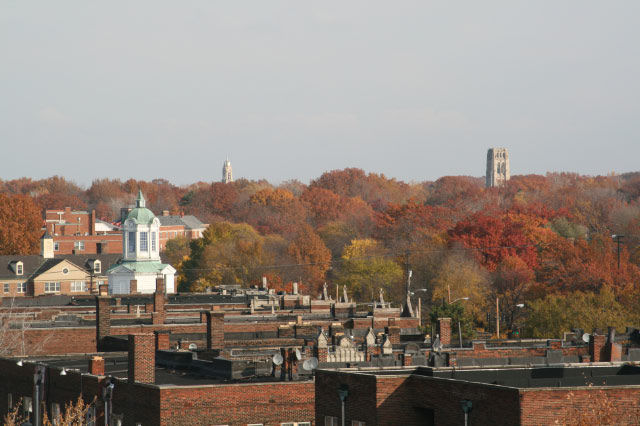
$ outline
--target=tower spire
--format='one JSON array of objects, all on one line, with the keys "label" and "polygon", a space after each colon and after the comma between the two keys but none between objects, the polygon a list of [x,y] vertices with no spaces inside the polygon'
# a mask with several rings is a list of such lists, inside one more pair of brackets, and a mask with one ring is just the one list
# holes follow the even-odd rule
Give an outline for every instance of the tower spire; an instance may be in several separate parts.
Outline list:
[{"label": "tower spire", "polygon": [[139,189],[138,195],[136,201],[136,207],[141,208],[147,207],[146,206],[146,201],[142,193],[141,189]]}]

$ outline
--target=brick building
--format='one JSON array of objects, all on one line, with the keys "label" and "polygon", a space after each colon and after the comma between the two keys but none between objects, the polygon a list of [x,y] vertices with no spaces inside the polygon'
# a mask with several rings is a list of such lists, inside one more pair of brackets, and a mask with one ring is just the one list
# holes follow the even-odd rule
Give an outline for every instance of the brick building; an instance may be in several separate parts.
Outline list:
[{"label": "brick building", "polygon": [[54,256],[54,240],[46,232],[41,239],[41,253],[37,255],[6,255],[0,256],[0,298],[7,298],[49,295],[60,295],[79,296],[93,294],[97,294],[99,285],[107,283],[106,270],[118,261],[121,256],[117,254],[102,254],[98,255],[72,254]]},{"label": "brick building", "polygon": [[[542,367],[506,366],[495,368],[412,368],[317,370],[316,375],[316,425],[339,425],[344,411],[345,424],[356,425],[488,425],[495,426],[567,424],[585,413],[584,421],[595,424],[636,424],[640,413],[640,364],[600,363],[596,364],[562,364]],[[608,419],[599,418],[593,414],[598,413]],[[599,407],[597,400],[604,403]]]},{"label": "brick building", "polygon": [[68,207],[63,210],[45,210],[45,231],[53,237],[54,249],[54,254],[115,254],[122,253],[122,235],[119,228],[106,222],[96,219],[94,210],[90,211],[73,211]]},{"label": "brick building", "polygon": [[190,240],[202,237],[202,233],[204,232],[208,225],[201,222],[199,219],[192,215],[169,215],[169,212],[165,210],[158,218],[160,221],[160,249],[164,250],[167,242],[171,239],[181,236]]},{"label": "brick building", "polygon": [[[128,424],[326,424],[340,424],[341,406],[339,390],[347,391],[346,405],[348,424],[428,424],[462,424],[461,400],[471,401],[470,424],[487,424],[485,417],[498,424],[534,424],[537,417],[552,422],[566,414],[568,397],[585,401],[596,395],[581,382],[583,374],[599,382],[598,389],[631,405],[636,396],[640,343],[638,330],[629,329],[622,333],[592,333],[587,344],[580,333],[571,333],[563,339],[474,341],[458,345],[451,343],[451,320],[441,317],[438,324],[441,345],[434,345],[418,327],[418,316],[403,317],[401,310],[381,301],[368,312],[356,312],[354,303],[330,299],[327,288],[319,301],[301,294],[275,294],[267,289],[228,286],[207,294],[164,294],[164,283],[156,283],[156,293],[75,297],[72,304],[63,296],[23,298],[0,307],[4,354],[21,357],[0,362],[0,417],[8,407],[7,401],[30,395],[35,362],[46,364],[49,390],[45,404],[50,409],[77,396],[80,388],[88,402],[97,394],[96,417],[103,416],[102,389],[112,375],[113,416]],[[107,362],[93,361],[95,355]],[[28,366],[16,366],[19,359]]]}]

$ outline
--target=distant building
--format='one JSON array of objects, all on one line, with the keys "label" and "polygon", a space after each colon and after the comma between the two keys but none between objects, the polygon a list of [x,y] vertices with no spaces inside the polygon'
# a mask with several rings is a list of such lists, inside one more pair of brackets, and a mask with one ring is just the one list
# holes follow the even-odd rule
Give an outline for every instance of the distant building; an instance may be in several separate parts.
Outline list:
[{"label": "distant building", "polygon": [[202,234],[208,225],[201,222],[199,219],[192,215],[169,215],[169,212],[165,210],[158,218],[160,222],[160,249],[162,252],[165,248],[168,240],[181,236],[185,237],[190,240],[202,237]]},{"label": "distant building", "polygon": [[222,182],[224,183],[228,183],[233,182],[232,171],[232,167],[228,157],[224,163],[222,173]]},{"label": "distant building", "polygon": [[[152,211],[146,208],[146,202],[140,190],[139,192],[135,208],[129,212],[123,224],[123,260],[109,269],[107,273],[109,280],[109,294],[152,293],[156,290],[156,280],[159,276],[164,278],[166,293],[174,293],[174,277],[176,270],[170,265],[161,263],[159,239],[160,229],[160,220],[154,215]],[[135,288],[131,287],[135,282]]]},{"label": "distant building", "polygon": [[116,226],[95,218],[95,211],[74,211],[67,207],[63,210],[45,210],[45,231],[53,238],[53,247],[55,255],[78,254],[94,254],[121,253],[122,242],[120,229]]},{"label": "distant building", "polygon": [[503,186],[510,178],[510,168],[509,155],[506,148],[490,148],[487,153],[486,185],[487,188]]}]

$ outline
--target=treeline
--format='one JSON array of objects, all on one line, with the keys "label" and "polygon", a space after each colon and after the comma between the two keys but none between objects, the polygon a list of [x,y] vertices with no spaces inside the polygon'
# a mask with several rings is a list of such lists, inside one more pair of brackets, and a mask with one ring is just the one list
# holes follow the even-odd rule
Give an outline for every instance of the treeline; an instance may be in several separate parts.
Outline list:
[{"label": "treeline", "polygon": [[[211,225],[202,239],[191,242],[178,238],[167,245],[167,254],[180,271],[180,289],[197,291],[221,283],[258,284],[265,275],[274,287],[285,289],[295,281],[312,294],[318,294],[325,280],[335,292],[335,285],[346,285],[350,294],[363,303],[378,297],[380,287],[388,300],[401,301],[408,269],[413,270],[412,285],[423,302],[423,310],[439,312],[448,310],[468,328],[493,325],[497,297],[504,326],[531,336],[557,336],[570,327],[588,328],[637,323],[640,309],[640,231],[640,173],[593,177],[566,173],[514,176],[505,187],[485,189],[484,179],[469,177],[444,177],[432,182],[408,183],[356,169],[329,171],[307,185],[294,180],[275,186],[265,181],[239,180],[230,184],[201,182],[181,187],[164,180],[143,181],[99,179],[86,189],[58,176],[38,181],[23,179],[0,182],[1,204],[19,203],[23,210],[35,211],[51,208],[95,209],[98,217],[108,221],[118,220],[120,207],[131,204],[139,187],[144,192],[148,207],[158,214],[163,210],[194,215]],[[17,249],[6,232],[0,229],[0,250],[6,252]],[[32,241],[29,250],[37,250],[37,235]],[[449,305],[448,300],[468,298]]]}]

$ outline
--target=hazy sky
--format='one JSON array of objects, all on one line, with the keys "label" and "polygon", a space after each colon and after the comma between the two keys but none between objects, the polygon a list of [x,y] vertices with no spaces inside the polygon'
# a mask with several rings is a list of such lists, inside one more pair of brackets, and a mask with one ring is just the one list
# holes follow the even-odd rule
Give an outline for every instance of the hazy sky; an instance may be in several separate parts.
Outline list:
[{"label": "hazy sky", "polygon": [[625,1],[514,1],[326,1],[319,2],[266,0],[246,1],[2,1],[0,5],[0,144],[3,159],[0,178],[66,176],[86,186],[96,177],[166,178],[179,184],[220,179],[223,160],[229,155],[236,178],[267,179],[275,183],[289,179],[309,180],[328,170],[353,166],[405,180],[431,180],[444,175],[484,175],[487,147],[504,146],[510,150],[512,175],[564,170],[592,174],[640,170],[640,1]]}]

